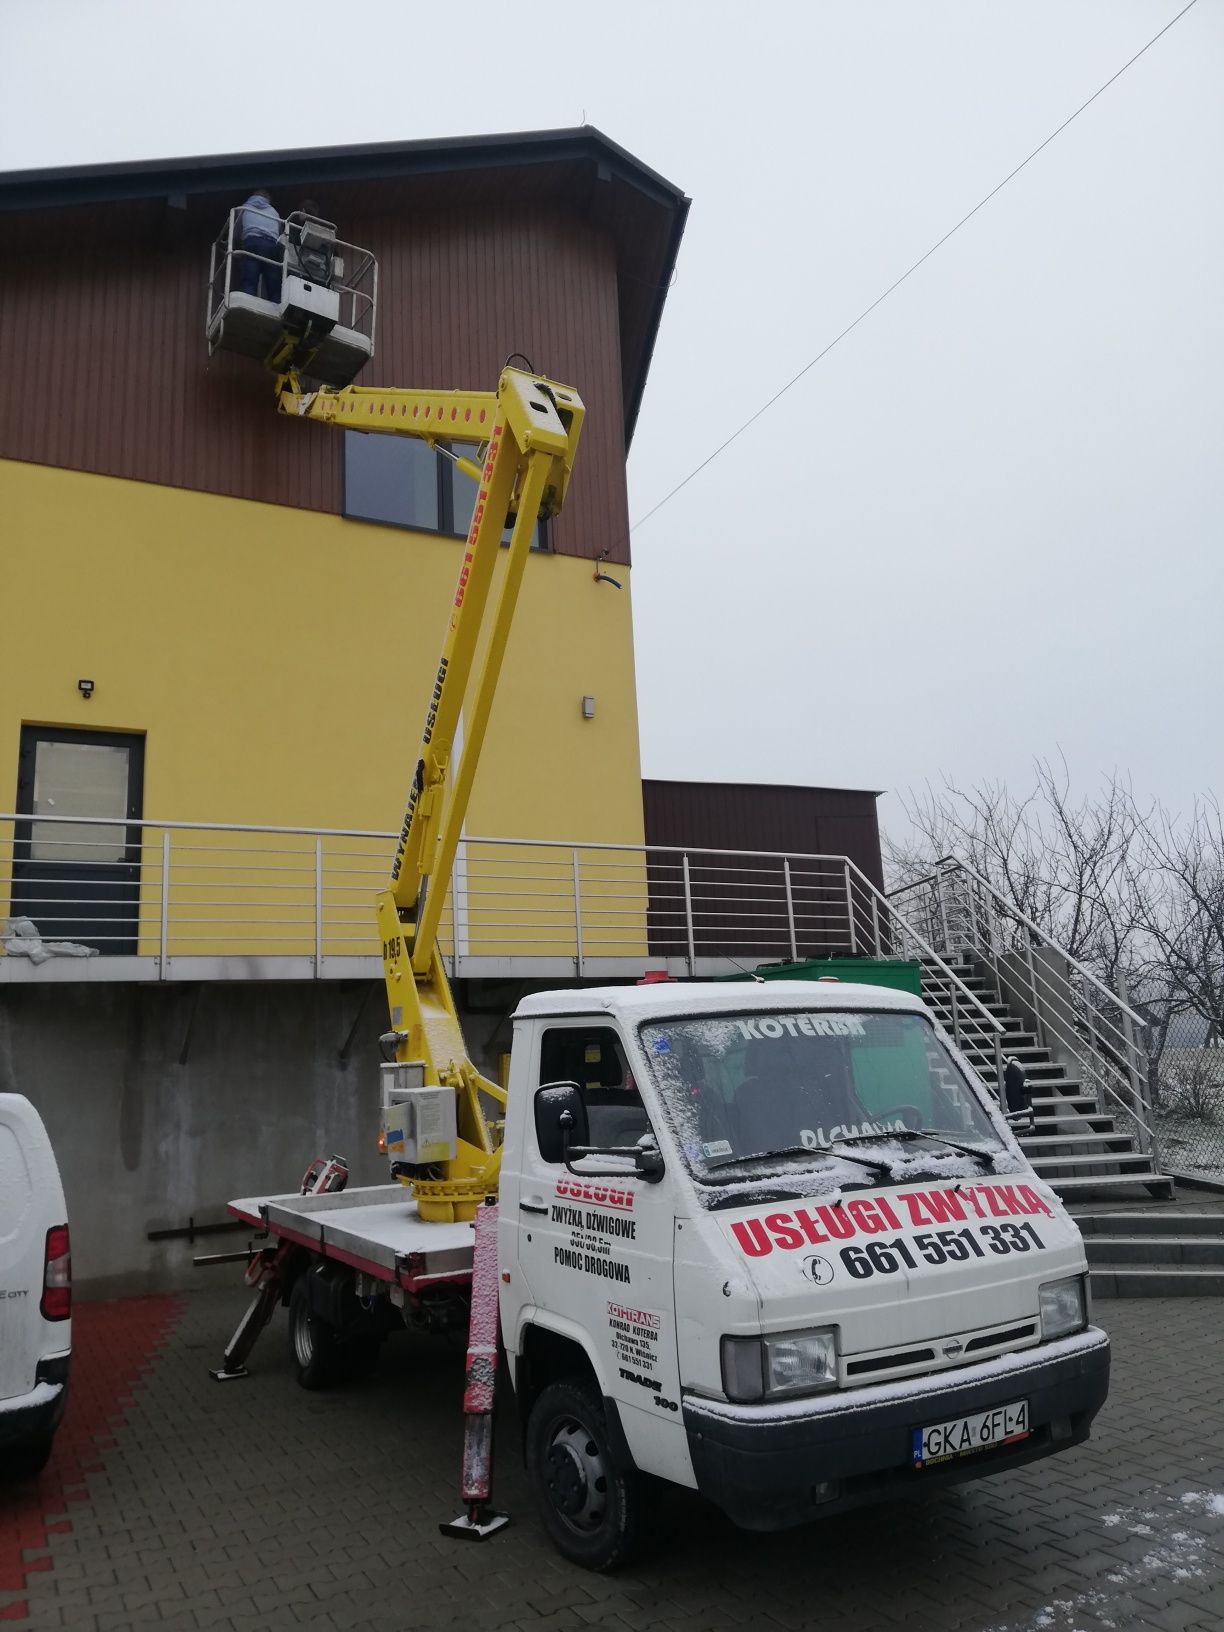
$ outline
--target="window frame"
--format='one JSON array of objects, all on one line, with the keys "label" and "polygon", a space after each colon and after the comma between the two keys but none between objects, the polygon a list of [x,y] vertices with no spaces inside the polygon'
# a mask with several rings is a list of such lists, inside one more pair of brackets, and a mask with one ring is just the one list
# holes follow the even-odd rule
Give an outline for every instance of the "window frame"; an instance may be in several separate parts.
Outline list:
[{"label": "window frame", "polygon": [[[592,1106],[588,1100],[588,1093],[622,1093],[640,1107],[647,1130],[657,1139],[651,1105],[643,1092],[624,1037],[614,1022],[604,1016],[584,1017],[558,1017],[548,1017],[539,1030],[533,1074],[532,1100],[541,1088],[563,1081],[574,1081],[586,1109],[589,1127],[591,1111],[609,1108],[603,1105]],[[585,1083],[572,1078],[544,1077],[545,1040],[555,1030],[589,1034],[600,1032],[609,1033],[619,1054],[623,1072],[622,1083],[627,1078],[633,1081],[632,1097],[625,1089],[599,1088],[592,1090]],[[549,1162],[540,1150],[532,1118],[528,1137],[535,1161],[550,1169],[562,1167],[560,1162]],[[591,1137],[593,1145],[599,1143],[592,1130]]]},{"label": "window frame", "polygon": [[[397,530],[462,541],[466,539],[468,533],[455,530],[454,484],[456,468],[453,461],[436,449],[431,449],[435,460],[436,502],[439,525],[433,528],[420,523],[389,520],[352,513],[349,508],[349,436],[374,436],[378,434],[345,427],[341,463],[341,518],[360,524],[393,528]],[[537,522],[538,543],[531,544],[531,554],[553,554],[550,518],[540,517]],[[412,439],[391,437],[385,439],[396,445]],[[502,547],[508,547],[508,539],[503,536]]]}]

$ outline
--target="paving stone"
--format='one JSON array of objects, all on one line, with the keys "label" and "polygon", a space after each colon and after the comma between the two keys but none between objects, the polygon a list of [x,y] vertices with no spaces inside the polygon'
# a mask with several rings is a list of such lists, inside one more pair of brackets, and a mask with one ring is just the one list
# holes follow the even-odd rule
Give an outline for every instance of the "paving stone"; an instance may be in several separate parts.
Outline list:
[{"label": "paving stone", "polygon": [[190,1296],[120,1418],[113,1414],[94,1454],[103,1472],[79,1471],[76,1502],[56,1501],[72,1528],[25,1539],[19,1558],[41,1565],[0,1607],[26,1601],[29,1615],[14,1628],[102,1632],[156,1625],[168,1632],[279,1632],[283,1628],[383,1632],[583,1632],[799,1632],[816,1624],[850,1632],[1109,1632],[1217,1632],[1224,1623],[1224,1518],[1199,1498],[1224,1491],[1224,1393],[1219,1384],[1219,1311],[1214,1299],[1121,1300],[1099,1310],[1115,1341],[1111,1400],[1089,1444],[1057,1458],[921,1501],[854,1511],[784,1535],[745,1535],[687,1492],[669,1492],[661,1502],[644,1559],[614,1577],[591,1576],[559,1559],[534,1515],[508,1417],[500,1442],[496,1499],[513,1513],[515,1524],[482,1547],[445,1540],[436,1525],[455,1510],[461,1436],[461,1360],[443,1344],[405,1336],[388,1343],[378,1374],[365,1386],[314,1396],[296,1388],[288,1363],[282,1319],[256,1352],[250,1379],[220,1388],[206,1376],[244,1304],[242,1288]]}]

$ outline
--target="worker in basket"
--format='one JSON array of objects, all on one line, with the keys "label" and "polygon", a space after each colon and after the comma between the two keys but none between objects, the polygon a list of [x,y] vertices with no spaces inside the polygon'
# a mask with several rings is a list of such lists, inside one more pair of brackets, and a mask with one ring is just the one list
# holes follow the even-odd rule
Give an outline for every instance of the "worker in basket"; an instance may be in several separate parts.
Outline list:
[{"label": "worker in basket", "polygon": [[235,236],[238,246],[238,287],[242,293],[279,304],[281,297],[283,250],[280,238],[280,221],[267,188],[259,185],[239,208]]}]

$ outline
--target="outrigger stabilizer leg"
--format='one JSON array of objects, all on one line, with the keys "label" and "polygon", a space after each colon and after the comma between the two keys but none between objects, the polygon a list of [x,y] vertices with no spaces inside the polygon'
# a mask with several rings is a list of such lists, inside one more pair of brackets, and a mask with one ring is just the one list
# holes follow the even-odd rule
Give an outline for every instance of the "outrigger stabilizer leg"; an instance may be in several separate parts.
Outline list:
[{"label": "outrigger stabilizer leg", "polygon": [[490,1507],[493,1446],[493,1419],[499,1328],[497,1249],[498,1204],[490,1197],[476,1214],[471,1304],[464,1401],[465,1424],[462,1475],[462,1498],[467,1510],[456,1519],[439,1525],[442,1534],[456,1538],[483,1541],[510,1523],[509,1515]]},{"label": "outrigger stabilizer leg", "polygon": [[256,1287],[255,1294],[224,1351],[221,1366],[210,1370],[210,1376],[217,1381],[238,1380],[248,1375],[245,1363],[257,1339],[270,1320],[281,1295],[286,1258],[296,1250],[292,1243],[282,1241],[274,1247],[264,1247],[253,1256],[246,1272],[247,1283]]},{"label": "outrigger stabilizer leg", "polygon": [[[210,1376],[217,1381],[237,1380],[248,1376],[245,1362],[274,1312],[283,1290],[290,1259],[301,1249],[284,1240],[253,1250],[245,1274],[246,1283],[257,1290],[224,1352],[221,1367],[210,1370]],[[316,1158],[306,1172],[300,1186],[301,1195],[339,1192],[344,1189],[348,1178],[348,1166],[342,1157]]]}]

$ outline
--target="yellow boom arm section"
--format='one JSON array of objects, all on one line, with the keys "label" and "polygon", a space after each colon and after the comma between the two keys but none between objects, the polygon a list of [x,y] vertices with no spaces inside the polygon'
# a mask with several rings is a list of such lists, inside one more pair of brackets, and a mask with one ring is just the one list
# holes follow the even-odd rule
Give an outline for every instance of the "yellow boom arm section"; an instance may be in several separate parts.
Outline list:
[{"label": "yellow boom arm section", "polygon": [[[416,1178],[411,1182],[422,1218],[470,1218],[484,1195],[495,1188],[500,1152],[481,1105],[481,1093],[504,1105],[503,1089],[478,1073],[468,1057],[436,936],[537,517],[557,515],[564,501],[585,409],[573,388],[507,367],[494,393],[446,392],[356,387],[307,391],[293,374],[277,378],[280,411],[358,431],[410,436],[447,450],[452,442],[482,444],[481,464],[456,455],[456,463],[478,482],[477,496],[387,889],[376,900],[385,979],[397,1060],[424,1061],[426,1083],[453,1086],[458,1098],[458,1150],[440,1178]],[[494,572],[507,522],[513,528],[499,593],[492,597]],[[462,709],[465,729],[462,755],[457,770],[451,762]],[[471,679],[483,637],[483,658],[473,687]]]}]

